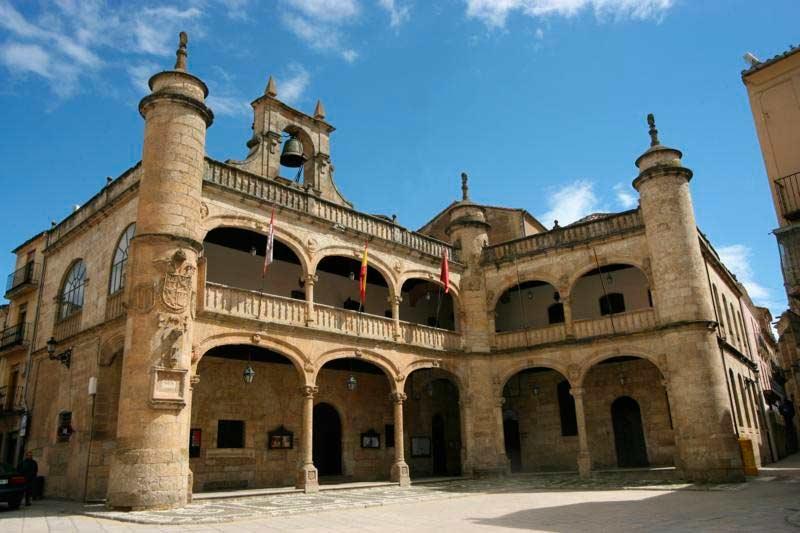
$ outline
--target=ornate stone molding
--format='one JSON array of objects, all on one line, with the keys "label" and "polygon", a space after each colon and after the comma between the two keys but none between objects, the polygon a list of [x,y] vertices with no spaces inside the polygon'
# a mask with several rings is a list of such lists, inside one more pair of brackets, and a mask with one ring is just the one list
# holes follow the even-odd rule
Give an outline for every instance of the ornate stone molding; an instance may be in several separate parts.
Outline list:
[{"label": "ornate stone molding", "polygon": [[300,391],[304,398],[312,398],[319,392],[319,388],[315,386],[304,385],[300,387]]},{"label": "ornate stone molding", "polygon": [[407,395],[405,393],[399,392],[394,392],[390,394],[391,400],[392,398],[393,403],[402,403],[407,399]]}]

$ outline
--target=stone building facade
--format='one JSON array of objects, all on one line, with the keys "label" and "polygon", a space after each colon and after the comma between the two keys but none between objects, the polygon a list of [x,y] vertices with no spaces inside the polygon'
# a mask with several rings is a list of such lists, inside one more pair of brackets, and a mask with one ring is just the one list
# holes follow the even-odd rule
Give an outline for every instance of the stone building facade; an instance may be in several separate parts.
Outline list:
[{"label": "stone building facade", "polygon": [[[758,327],[751,301],[696,226],[689,184],[693,173],[681,163],[681,152],[661,144],[651,118],[650,146],[636,161],[639,208],[621,213],[597,214],[571,225],[547,229],[525,210],[482,205],[470,199],[466,174],[462,176],[462,196],[415,233],[390,218],[359,213],[336,187],[328,137],[333,131],[320,102],[311,116],[284,104],[272,79],[254,106],[253,134],[245,160],[221,162],[205,156],[206,129],[214,122],[205,84],[186,70],[186,41],[182,38],[175,69],[155,74],[139,110],[145,122],[143,160],[109,183],[72,215],[17,249],[18,265],[39,272],[24,295],[12,287],[6,327],[32,322],[26,342],[0,352],[6,368],[19,368],[17,383],[25,384],[19,419],[4,431],[4,444],[35,453],[50,496],[106,500],[115,509],[180,507],[198,491],[294,485],[313,492],[326,480],[391,480],[405,486],[418,476],[495,475],[518,471],[576,471],[585,477],[606,468],[668,466],[685,479],[724,481],[743,479],[743,463],[737,436],[753,443],[757,462],[770,461],[763,414],[754,399],[760,397]],[[285,179],[280,157],[292,138],[302,146],[302,182]],[[366,304],[359,305],[359,270],[366,245],[368,253]],[[263,276],[264,255],[274,211],[274,259]],[[439,280],[444,256],[449,259],[449,286]]]}]

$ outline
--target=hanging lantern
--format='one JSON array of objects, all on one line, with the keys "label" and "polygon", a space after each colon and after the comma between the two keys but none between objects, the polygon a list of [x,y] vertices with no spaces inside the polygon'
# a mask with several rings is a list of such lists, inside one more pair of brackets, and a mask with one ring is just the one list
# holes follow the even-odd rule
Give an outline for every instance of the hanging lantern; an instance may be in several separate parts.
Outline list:
[{"label": "hanging lantern", "polygon": [[346,383],[347,389],[350,391],[355,391],[357,387],[358,383],[356,377],[352,374],[347,378]]},{"label": "hanging lantern", "polygon": [[531,388],[531,389],[533,396],[538,397],[540,390],[539,386],[537,384],[533,384]]},{"label": "hanging lantern", "polygon": [[249,364],[248,364],[243,373],[243,378],[245,383],[247,384],[251,384],[255,376],[255,372],[251,365]]},{"label": "hanging lantern", "polygon": [[431,381],[429,381],[426,386],[426,391],[428,395],[428,396],[432,397],[434,393],[434,389],[433,382]]},{"label": "hanging lantern", "polygon": [[553,294],[553,298],[555,302],[559,302],[560,300],[560,293],[557,291],[556,290]]},{"label": "hanging lantern", "polygon": [[250,249],[250,255],[254,257],[257,255],[257,250],[256,246],[252,245]]},{"label": "hanging lantern", "polygon": [[612,285],[614,282],[614,280],[611,274],[612,273],[608,273],[606,279],[608,285]]}]

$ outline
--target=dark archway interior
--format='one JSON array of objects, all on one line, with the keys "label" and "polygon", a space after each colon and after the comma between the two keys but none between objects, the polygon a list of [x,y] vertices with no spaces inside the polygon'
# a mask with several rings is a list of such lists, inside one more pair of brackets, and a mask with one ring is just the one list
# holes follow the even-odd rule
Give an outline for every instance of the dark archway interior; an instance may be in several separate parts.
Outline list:
[{"label": "dark archway interior", "polygon": [[279,353],[260,346],[237,344],[219,346],[212,348],[205,353],[204,357],[213,357],[245,361],[250,361],[263,363],[292,364],[291,360]]},{"label": "dark archway interior", "polygon": [[[255,248],[256,255],[262,258],[262,263],[265,253],[267,241],[267,236],[256,232],[239,228],[225,227],[221,227],[210,231],[203,242],[222,246],[250,254],[253,248]],[[274,241],[273,260],[280,261],[300,265],[300,261],[290,247],[289,247],[276,238]]]},{"label": "dark archway interior", "polygon": [[324,364],[322,369],[336,370],[379,375],[383,375],[384,371],[376,365],[363,359],[354,357],[348,357],[331,360]]},{"label": "dark archway interior", "polygon": [[327,306],[354,311],[359,311],[380,316],[391,316],[390,304],[388,302],[389,290],[387,282],[381,273],[373,267],[368,265],[367,272],[366,303],[363,308],[360,299],[360,283],[361,261],[350,257],[332,255],[324,258],[320,261],[316,269],[317,281],[314,292],[315,302]]},{"label": "dark archway interior", "polygon": [[313,414],[313,461],[320,476],[336,476],[342,474],[342,424],[339,414],[333,406],[325,402],[314,405]]},{"label": "dark archway interior", "polygon": [[[348,278],[352,275],[356,284],[358,283],[361,269],[361,262],[352,258],[341,256],[327,256],[320,261],[317,267],[317,272],[324,272]],[[384,287],[388,287],[388,284],[380,272],[368,264],[367,275],[367,283],[373,285]]]},{"label": "dark archway interior", "polygon": [[529,280],[513,286],[506,290],[497,301],[495,308],[495,332],[502,332],[533,328],[540,328],[564,322],[563,306],[559,292],[552,285],[546,282],[537,280]]},{"label": "dark archway interior", "polygon": [[400,304],[400,319],[407,322],[455,331],[455,308],[453,298],[450,293],[445,293],[442,286],[432,281],[416,278],[412,278],[405,281],[401,289],[402,300]]}]

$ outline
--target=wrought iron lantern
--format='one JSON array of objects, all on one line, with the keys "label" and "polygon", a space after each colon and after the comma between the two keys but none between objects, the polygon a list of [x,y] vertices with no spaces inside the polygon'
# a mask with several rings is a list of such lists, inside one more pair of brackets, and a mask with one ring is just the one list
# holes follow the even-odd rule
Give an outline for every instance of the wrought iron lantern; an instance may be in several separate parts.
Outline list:
[{"label": "wrought iron lantern", "polygon": [[243,373],[243,377],[244,381],[247,385],[252,383],[255,376],[255,372],[251,365],[249,364],[248,364]]},{"label": "wrought iron lantern", "polygon": [[70,368],[72,351],[72,347],[66,350],[59,354],[55,354],[57,342],[55,338],[51,336],[51,337],[46,344],[48,356],[50,360],[54,360],[58,361],[62,364],[67,368]]},{"label": "wrought iron lantern", "polygon": [[358,383],[356,377],[352,374],[350,374],[346,381],[346,386],[349,391],[354,391],[357,389]]}]

